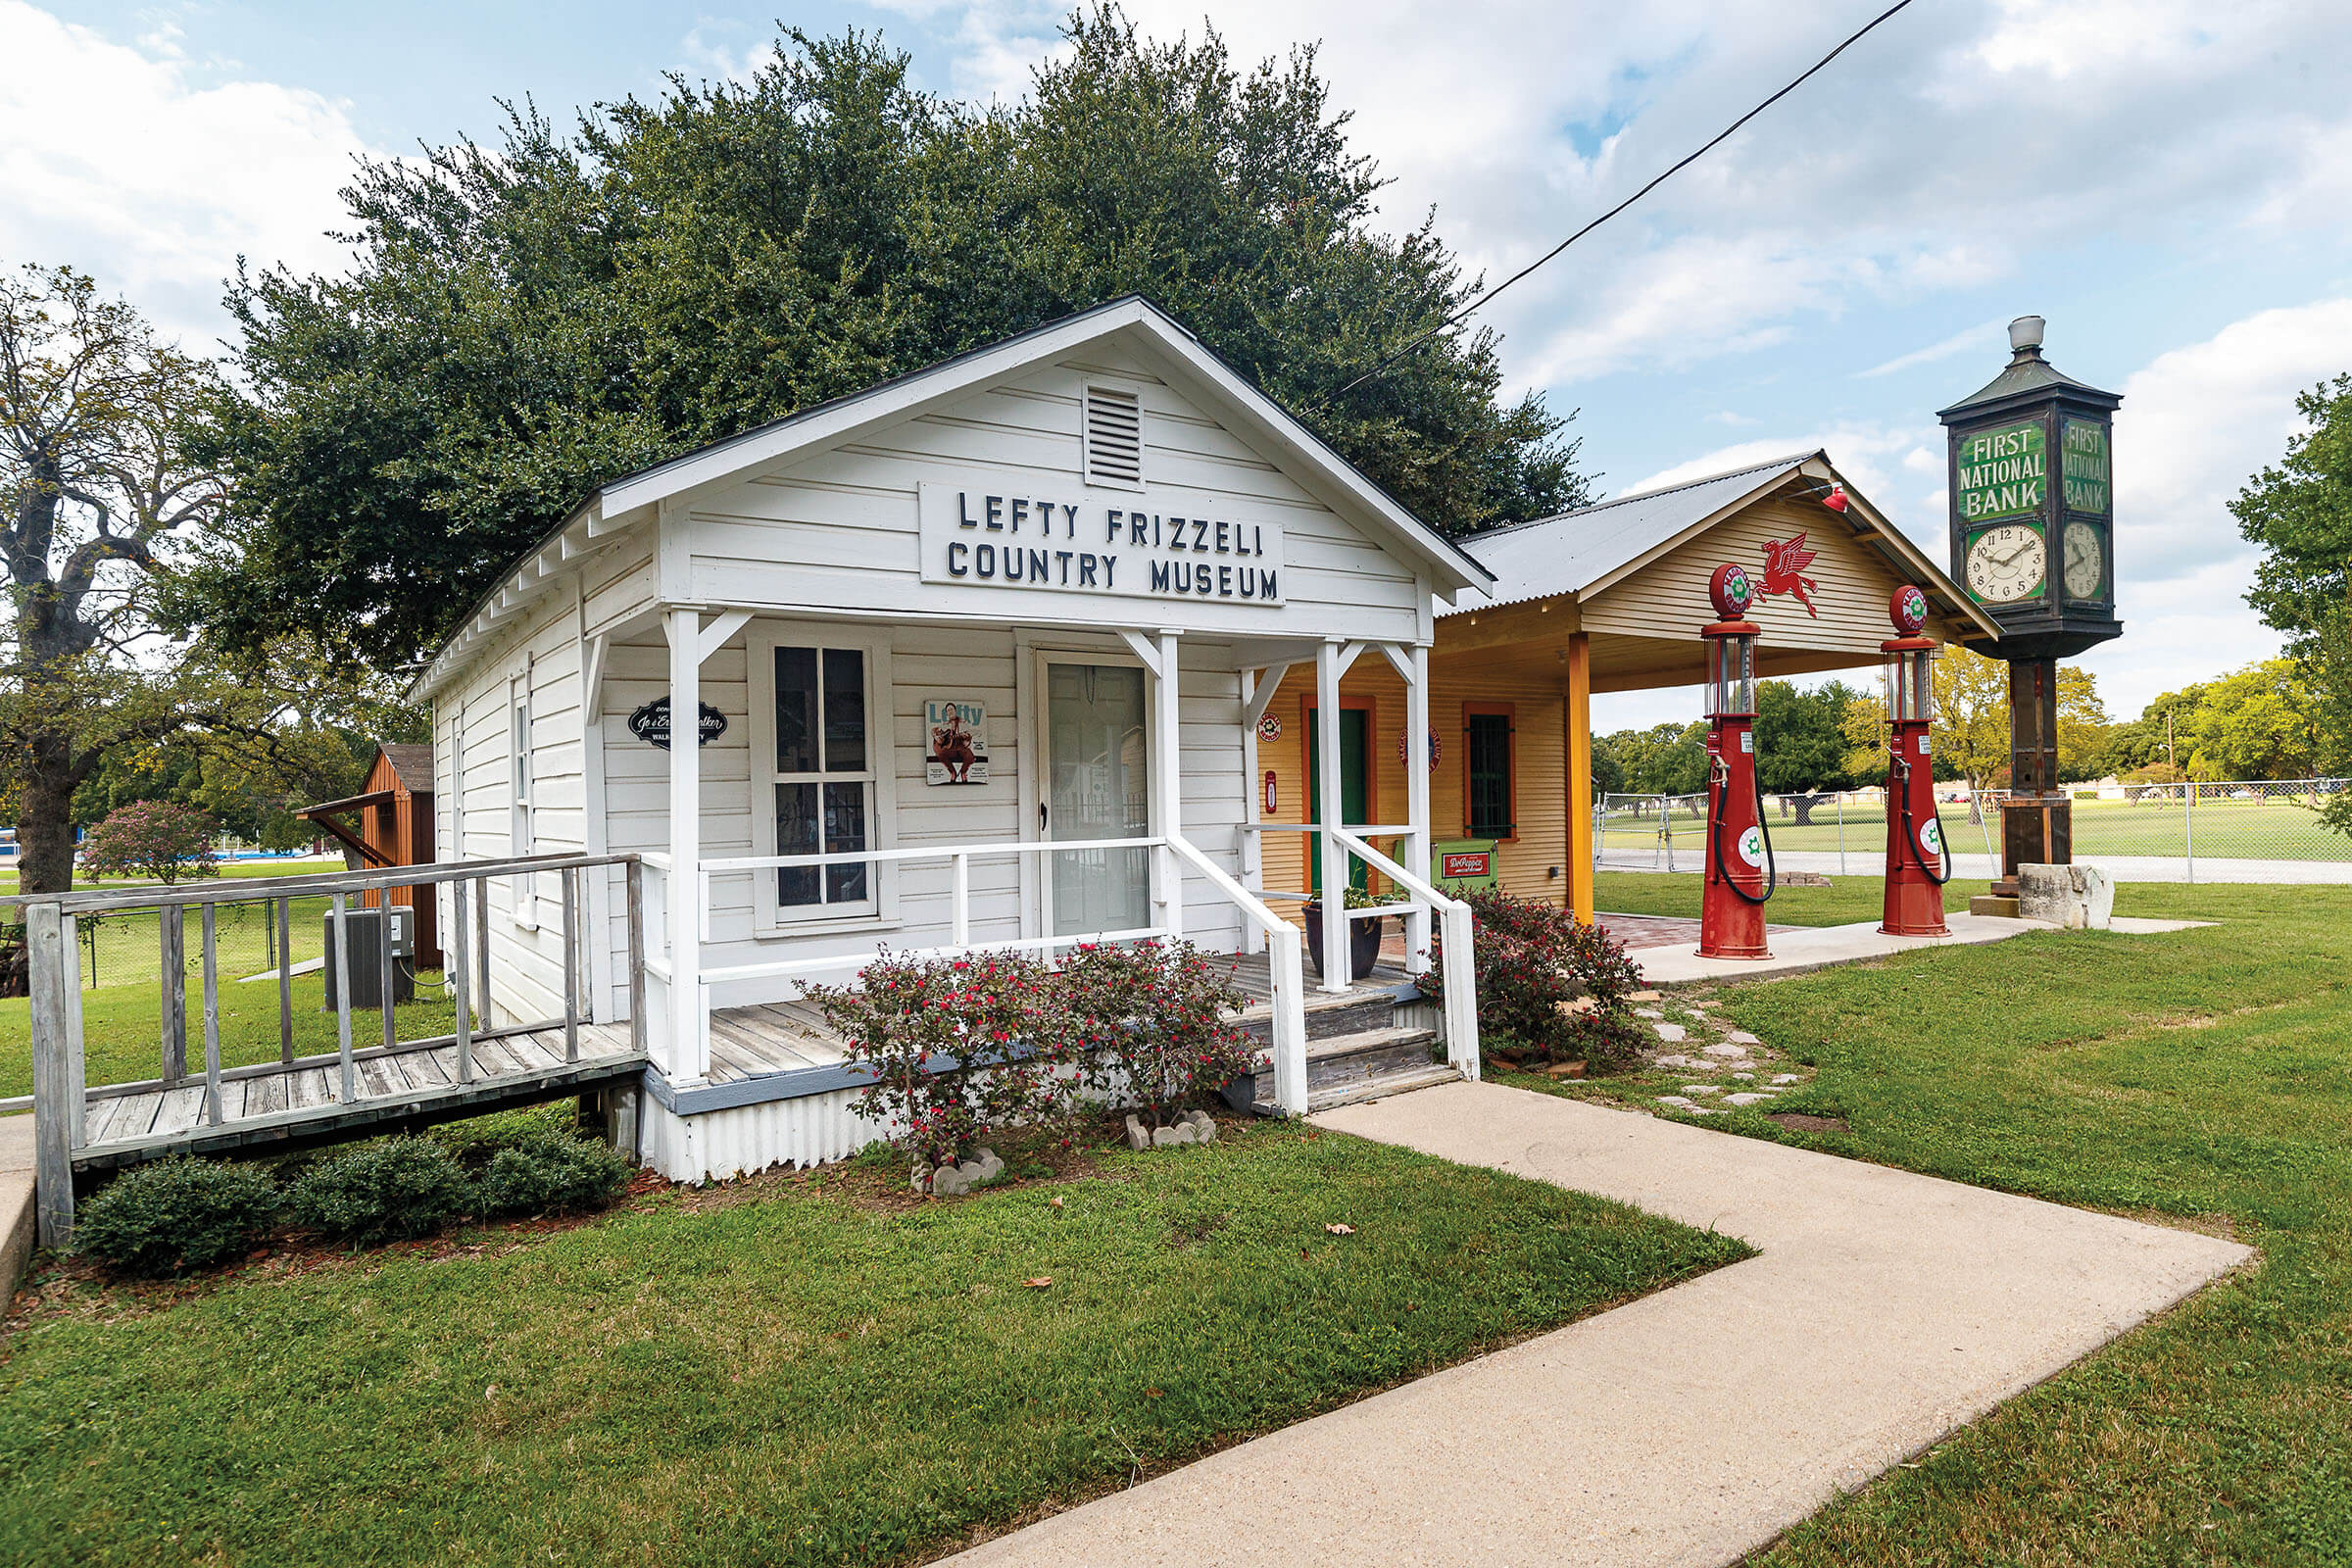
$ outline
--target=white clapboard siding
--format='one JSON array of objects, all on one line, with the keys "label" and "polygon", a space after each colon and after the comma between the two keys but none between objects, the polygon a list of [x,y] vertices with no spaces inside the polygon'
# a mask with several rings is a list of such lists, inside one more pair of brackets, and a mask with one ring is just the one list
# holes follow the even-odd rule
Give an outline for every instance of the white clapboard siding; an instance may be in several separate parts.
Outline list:
[{"label": "white clapboard siding", "polygon": [[[1090,350],[1088,360],[1033,368],[1004,384],[974,390],[947,408],[908,417],[844,445],[713,486],[692,498],[684,522],[691,562],[682,596],[708,601],[866,611],[925,606],[1010,619],[1059,620],[1082,615],[1145,626],[1263,634],[1303,618],[1325,632],[1391,638],[1416,636],[1422,599],[1412,566],[1387,551],[1209,416],[1115,354]],[[1005,485],[1072,499],[1084,493],[1081,398],[1087,381],[1108,379],[1143,394],[1146,482],[1153,511],[1261,516],[1282,523],[1284,607],[921,583],[918,545],[920,484],[1002,479]]]}]

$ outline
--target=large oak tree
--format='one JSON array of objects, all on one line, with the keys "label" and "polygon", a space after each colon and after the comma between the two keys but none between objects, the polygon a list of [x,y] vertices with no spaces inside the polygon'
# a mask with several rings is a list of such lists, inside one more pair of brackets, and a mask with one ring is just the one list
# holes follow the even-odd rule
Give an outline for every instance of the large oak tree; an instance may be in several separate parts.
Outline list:
[{"label": "large oak tree", "polygon": [[1308,49],[1242,71],[1218,37],[1156,45],[1102,10],[1068,23],[1069,51],[1042,66],[1022,102],[979,111],[913,88],[906,58],[869,35],[785,36],[773,61],[743,84],[672,84],[656,102],[608,105],[565,135],[532,113],[514,114],[494,150],[460,142],[414,162],[367,164],[349,192],[355,264],[341,276],[242,275],[233,287],[241,385],[220,455],[239,482],[235,535],[179,610],[249,645],[295,627],[387,666],[419,658],[508,562],[597,484],[701,444],[1132,291],[1152,297],[1425,519],[1455,533],[1587,500],[1562,419],[1533,396],[1505,402],[1493,334],[1454,328],[1351,390],[1347,384],[1475,294],[1429,221],[1393,236],[1377,222],[1378,172],[1352,152]]}]

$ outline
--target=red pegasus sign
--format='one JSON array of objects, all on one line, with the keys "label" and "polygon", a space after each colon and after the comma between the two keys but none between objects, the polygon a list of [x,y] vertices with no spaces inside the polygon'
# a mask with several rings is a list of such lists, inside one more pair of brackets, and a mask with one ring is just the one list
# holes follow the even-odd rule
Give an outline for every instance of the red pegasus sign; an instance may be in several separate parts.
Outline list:
[{"label": "red pegasus sign", "polygon": [[1818,619],[1818,612],[1808,594],[1819,589],[1818,581],[1801,574],[1817,558],[1817,553],[1806,548],[1807,533],[1800,531],[1786,542],[1768,540],[1764,545],[1764,568],[1759,590],[1766,595],[1793,595],[1807,610],[1809,615]]}]

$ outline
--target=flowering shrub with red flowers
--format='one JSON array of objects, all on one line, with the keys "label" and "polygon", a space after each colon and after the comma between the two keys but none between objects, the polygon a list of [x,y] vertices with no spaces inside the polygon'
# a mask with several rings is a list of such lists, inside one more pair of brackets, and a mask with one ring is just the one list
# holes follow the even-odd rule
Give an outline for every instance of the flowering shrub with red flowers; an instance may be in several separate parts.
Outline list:
[{"label": "flowering shrub with red flowers", "polygon": [[82,866],[91,877],[143,875],[170,885],[185,875],[210,876],[218,874],[218,857],[213,838],[219,827],[212,817],[194,808],[163,801],[141,801],[121,807],[87,831],[80,854]]},{"label": "flowering shrub with red flowers", "polygon": [[1052,1114],[1063,1092],[1054,1049],[1065,1034],[1054,978],[1039,961],[1023,956],[994,952],[960,958],[918,958],[885,952],[862,970],[858,988],[809,986],[807,993],[846,1045],[846,1056],[874,1075],[860,1095],[859,1114],[879,1124],[902,1123],[909,1149],[935,1167],[967,1156],[980,1139],[1006,1126]]},{"label": "flowering shrub with red flowers", "polygon": [[[1644,1039],[1631,1012],[1629,994],[1641,986],[1640,969],[1598,924],[1580,923],[1569,909],[1492,889],[1465,892],[1474,916],[1474,970],[1481,1035],[1494,1037],[1494,1046],[1545,1061],[1585,1060],[1592,1072],[1619,1070],[1635,1063]],[[1417,982],[1432,999],[1443,1000],[1443,943],[1433,942],[1432,969]],[[1592,1001],[1581,1010],[1569,1006],[1582,997]]]},{"label": "flowering shrub with red flowers", "polygon": [[1169,1124],[1184,1106],[1255,1070],[1259,1044],[1228,1019],[1249,1000],[1233,983],[1230,959],[1221,966],[1188,943],[1145,941],[1124,946],[1084,945],[1066,956],[1054,980],[1064,999],[1066,1032],[1061,1051],[1089,1095],[1114,1105],[1131,1105],[1155,1128]]}]

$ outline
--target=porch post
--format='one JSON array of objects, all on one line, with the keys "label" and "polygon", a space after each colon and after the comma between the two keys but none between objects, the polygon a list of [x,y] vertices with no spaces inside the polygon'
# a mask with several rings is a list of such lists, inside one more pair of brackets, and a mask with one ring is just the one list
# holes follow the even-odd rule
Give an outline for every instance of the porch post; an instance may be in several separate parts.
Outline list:
[{"label": "porch post", "polygon": [[[1403,843],[1398,858],[1407,869],[1426,876],[1432,865],[1432,836],[1430,783],[1430,757],[1429,648],[1416,644],[1408,650],[1409,676],[1406,682],[1406,770],[1407,823],[1412,830]],[[1408,973],[1417,975],[1429,969],[1430,909],[1415,902],[1405,915],[1405,965]]]},{"label": "porch post", "polygon": [[671,1016],[667,1074],[673,1082],[692,1083],[707,1078],[708,1044],[704,1025],[700,964],[700,806],[699,683],[701,616],[695,609],[671,609],[666,615],[669,656],[670,747],[669,752],[669,848],[672,866],[666,880],[666,919],[671,976],[668,994]]},{"label": "porch post", "polygon": [[1595,920],[1595,896],[1592,744],[1590,633],[1579,631],[1569,635],[1564,714],[1567,785],[1565,849],[1568,903],[1574,917],[1589,924]]},{"label": "porch post", "polygon": [[[1182,790],[1179,632],[1163,629],[1157,635],[1157,695],[1152,752],[1162,812],[1156,835],[1172,839],[1182,835],[1181,795]],[[1162,922],[1169,941],[1182,940],[1184,933],[1182,863],[1172,849],[1163,846],[1154,850],[1163,904]]]},{"label": "porch post", "polygon": [[1342,733],[1340,685],[1342,645],[1334,639],[1316,646],[1317,710],[1318,833],[1323,961],[1320,988],[1326,992],[1346,992],[1349,985],[1346,894],[1348,858],[1334,830],[1343,822]]},{"label": "porch post", "polygon": [[[1239,672],[1239,692],[1243,713],[1244,829],[1238,834],[1237,858],[1244,888],[1254,896],[1263,894],[1262,834],[1247,830],[1248,826],[1261,821],[1256,725],[1250,715],[1256,687],[1256,670],[1245,666]],[[1241,952],[1252,955],[1265,950],[1265,934],[1253,921],[1244,920]]]}]

